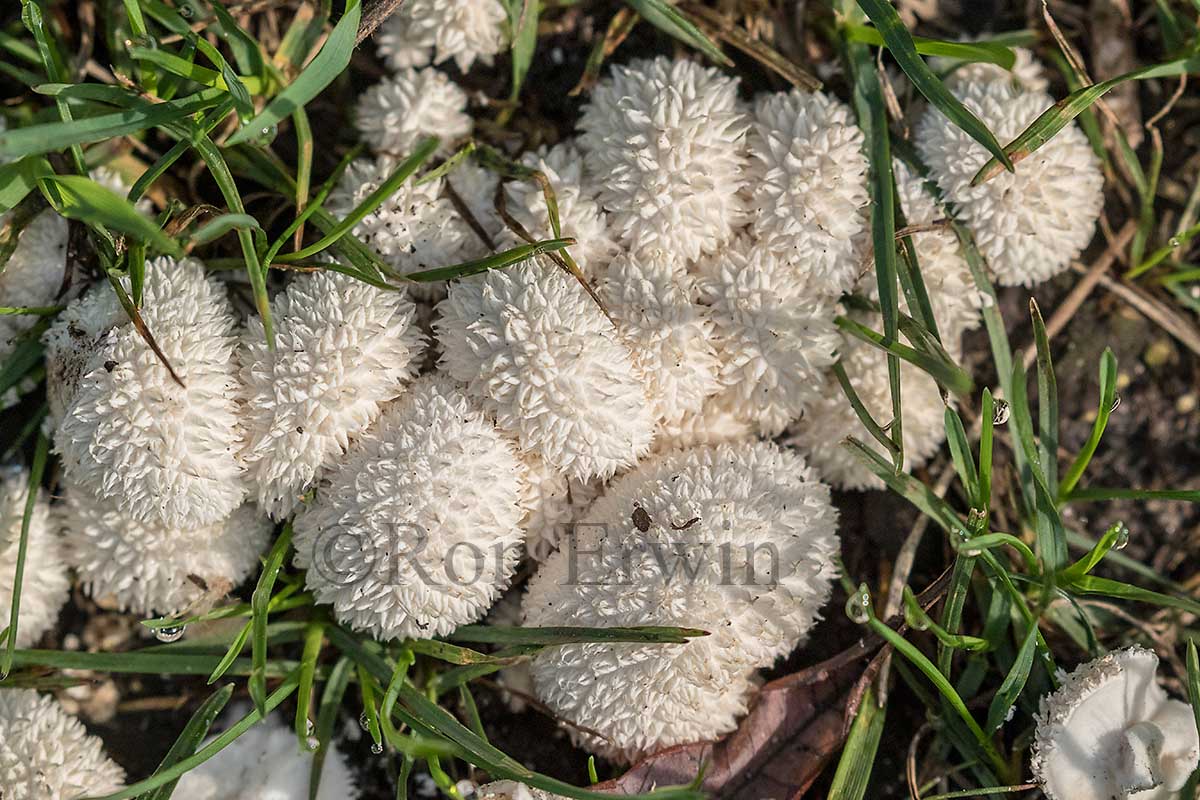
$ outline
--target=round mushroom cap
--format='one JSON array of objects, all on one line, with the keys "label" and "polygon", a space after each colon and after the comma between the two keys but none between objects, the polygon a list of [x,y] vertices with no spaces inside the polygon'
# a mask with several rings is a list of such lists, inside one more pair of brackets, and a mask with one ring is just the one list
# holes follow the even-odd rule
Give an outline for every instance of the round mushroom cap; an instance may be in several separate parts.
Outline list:
[{"label": "round mushroom cap", "polygon": [[771,444],[758,442],[693,448],[652,458],[616,480],[576,525],[573,535],[545,562],[530,583],[523,607],[527,626],[677,626],[697,628],[710,632],[685,644],[588,643],[546,648],[533,662],[534,684],[540,699],[571,724],[572,738],[609,758],[627,761],[669,745],[715,738],[733,729],[754,688],[754,670],[771,664],[803,640],[829,594],[837,549],[836,512],[830,504],[828,488],[816,481],[800,456]]},{"label": "round mushroom cap", "polygon": [[[303,750],[294,731],[272,717],[252,727],[213,757],[183,775],[176,787],[176,796],[190,800],[242,800],[249,797],[258,800],[295,800],[308,797],[313,751]],[[360,794],[344,758],[332,742],[326,751],[316,800],[357,800]]]},{"label": "round mushroom cap", "polygon": [[505,48],[507,13],[499,0],[408,0],[384,22],[375,36],[378,54],[394,70],[442,63],[452,58],[460,71],[467,72],[476,60],[491,66],[495,54]]},{"label": "round mushroom cap", "polygon": [[79,797],[106,795],[124,787],[124,770],[105,755],[101,739],[89,734],[79,720],[68,714],[52,696],[39,694],[32,689],[0,689],[0,784],[5,800],[74,800]]},{"label": "round mushroom cap", "polygon": [[438,69],[429,67],[421,69],[406,68],[370,87],[359,99],[355,112],[355,121],[362,138],[376,154],[406,158],[419,141],[435,134],[440,139],[439,152],[448,154],[456,140],[471,133],[473,120],[466,112],[468,101],[467,94]]},{"label": "round mushroom cap", "polygon": [[[34,504],[29,527],[24,567],[20,612],[15,645],[21,648],[30,647],[56,623],[61,609],[69,597],[70,583],[60,541],[54,528],[52,512],[46,499],[40,492]],[[2,467],[0,471],[0,606],[5,616],[0,628],[8,624],[7,611],[11,606],[20,538],[29,486],[29,473],[18,467]]]},{"label": "round mushroom cap", "polygon": [[1031,767],[1049,800],[1166,800],[1177,795],[1200,760],[1200,740],[1190,705],[1170,698],[1155,679],[1158,658],[1152,651],[1136,646],[1109,653],[1074,669],[1055,692],[1041,699]]}]

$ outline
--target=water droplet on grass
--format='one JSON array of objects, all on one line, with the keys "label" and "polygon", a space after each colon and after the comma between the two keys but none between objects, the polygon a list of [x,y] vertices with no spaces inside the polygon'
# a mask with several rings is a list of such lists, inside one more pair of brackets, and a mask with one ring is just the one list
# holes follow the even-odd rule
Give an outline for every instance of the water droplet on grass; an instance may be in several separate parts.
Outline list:
[{"label": "water droplet on grass", "polygon": [[183,638],[186,628],[183,624],[178,626],[171,626],[159,628],[155,630],[155,637],[160,641],[166,643],[171,643],[176,642]]},{"label": "water droplet on grass", "polygon": [[1007,401],[1000,399],[996,399],[995,402],[993,416],[993,425],[1003,425],[1009,420],[1010,414],[1010,407]]}]

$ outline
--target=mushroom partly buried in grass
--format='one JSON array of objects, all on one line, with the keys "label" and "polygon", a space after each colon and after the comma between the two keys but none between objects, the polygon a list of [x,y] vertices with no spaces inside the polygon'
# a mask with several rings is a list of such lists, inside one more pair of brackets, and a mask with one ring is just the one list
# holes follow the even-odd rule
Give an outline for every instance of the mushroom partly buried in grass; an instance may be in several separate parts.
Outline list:
[{"label": "mushroom partly buried in grass", "polygon": [[[70,583],[60,541],[54,529],[53,514],[45,497],[39,492],[33,506],[28,533],[20,606],[15,646],[24,648],[32,645],[54,626],[70,592]],[[0,466],[0,630],[8,627],[21,534],[29,488],[29,474],[20,468]]]},{"label": "mushroom partly buried in grass", "polygon": [[393,70],[437,64],[453,59],[460,72],[467,72],[476,60],[491,66],[494,56],[506,48],[506,9],[499,0],[406,0],[383,24],[374,37],[378,53]]},{"label": "mushroom partly buried in grass", "polygon": [[1152,651],[1136,646],[1112,652],[1081,665],[1064,678],[1057,691],[1041,699],[1032,759],[1033,774],[1050,800],[1165,800],[1176,796],[1200,761],[1200,739],[1190,705],[1170,698],[1156,681],[1157,657]]},{"label": "mushroom partly buried in grass", "polygon": [[[310,797],[310,780],[316,740],[311,741],[313,749],[304,751],[294,731],[272,717],[250,728],[210,759],[184,774],[178,783],[173,796],[190,800],[297,800]],[[315,800],[357,800],[361,794],[343,756],[332,742],[325,753]]]},{"label": "mushroom partly buried in grass", "polygon": [[581,643],[547,648],[536,656],[532,668],[537,696],[559,716],[573,724],[571,735],[586,748],[622,762],[673,744],[713,739],[733,729],[757,684],[756,669],[769,666],[803,641],[829,595],[838,545],[837,516],[827,490],[798,455],[767,442],[694,448],[653,458],[617,479],[575,526],[575,536],[550,557],[531,581],[523,603],[525,623],[532,626],[682,626],[710,632],[685,644]]},{"label": "mushroom partly buried in grass", "polygon": [[28,689],[0,688],[0,792],[5,800],[75,800],[80,797],[105,795],[123,788],[125,778],[123,770],[105,755],[100,739],[89,734],[78,720],[67,713],[53,697]]},{"label": "mushroom partly buried in grass", "polygon": [[422,138],[435,135],[441,138],[440,152],[448,152],[455,140],[471,133],[474,119],[466,113],[468,98],[464,91],[439,70],[430,67],[421,69],[405,69],[367,89],[359,99],[355,111],[355,121],[361,137],[375,153],[400,158],[407,156]]},{"label": "mushroom partly buried in grass", "polygon": [[305,581],[319,603],[332,603],[335,617],[344,624],[382,640],[441,636],[482,617],[511,579],[524,537],[522,497],[525,467],[512,444],[454,382],[439,374],[420,378],[404,397],[389,407],[320,484],[315,500],[295,520],[296,566],[309,570]]}]

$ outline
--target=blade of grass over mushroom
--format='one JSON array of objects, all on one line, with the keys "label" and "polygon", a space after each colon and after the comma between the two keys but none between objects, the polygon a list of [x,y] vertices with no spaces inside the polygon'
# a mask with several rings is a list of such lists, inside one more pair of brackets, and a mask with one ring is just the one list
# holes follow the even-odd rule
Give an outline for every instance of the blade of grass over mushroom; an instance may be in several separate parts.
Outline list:
[{"label": "blade of grass over mushroom", "polygon": [[264,712],[254,708],[244,717],[209,743],[190,756],[181,760],[165,770],[116,792],[93,800],[124,800],[132,798],[176,780],[184,774],[215,756],[262,719],[297,690],[298,678],[294,672],[266,699]]},{"label": "blade of grass over mushroom", "polygon": [[45,156],[31,155],[0,166],[0,215],[16,207],[37,185],[40,179],[53,175],[54,171]]},{"label": "blade of grass over mushroom", "polygon": [[821,88],[822,82],[815,76],[784,56],[765,42],[749,34],[746,29],[718,11],[698,3],[688,3],[683,11],[689,16],[700,19],[714,30],[719,39],[754,59],[798,87],[810,91],[815,91]]},{"label": "blade of grass over mushroom", "polygon": [[1117,362],[1111,348],[1105,348],[1100,360],[1099,371],[1100,398],[1094,423],[1087,439],[1061,481],[1058,490],[1058,502],[1064,502],[1071,496],[1092,458],[1105,431],[1109,417],[1114,408],[1116,393]]},{"label": "blade of grass over mushroom", "polygon": [[313,755],[309,781],[309,800],[317,800],[323,768],[333,737],[333,732],[352,673],[353,663],[349,658],[342,656],[334,665],[325,684],[318,711],[315,734],[319,745]]},{"label": "blade of grass over mushroom", "polygon": [[1013,168],[1012,164],[994,135],[980,119],[959,101],[925,63],[919,54],[911,36],[905,28],[898,13],[888,0],[858,0],[859,5],[874,24],[888,50],[919,92],[947,118],[987,149],[1010,172]]},{"label": "blade of grass over mushroom", "polygon": [[[234,684],[230,683],[222,687],[208,697],[194,713],[175,742],[160,763],[154,774],[167,770],[184,759],[195,754],[217,717],[225,707],[233,694]],[[178,779],[176,778],[141,796],[138,800],[167,800],[171,797]]]},{"label": "blade of grass over mushroom", "polygon": [[842,443],[894,492],[907,500],[946,531],[955,534],[962,526],[953,510],[925,484],[904,472],[897,472],[874,451],[855,438],[849,437]]},{"label": "blade of grass over mushroom", "polygon": [[265,715],[266,691],[265,683],[266,677],[265,673],[267,638],[267,621],[272,591],[292,539],[293,530],[290,522],[284,528],[265,559],[264,566],[251,599],[252,613],[252,660],[254,667],[249,682],[249,693],[257,709]]},{"label": "blade of grass over mushroom", "polygon": [[[1114,88],[1128,81],[1181,75],[1200,71],[1200,55],[1140,68],[1101,82],[1078,89],[1046,110],[1012,141],[1004,147],[1004,152],[1014,164],[1029,156],[1052,138],[1082,112]],[[972,181],[972,185],[979,185],[1000,173],[1004,161],[994,156],[978,170]]]},{"label": "blade of grass over mushroom", "polygon": [[[966,62],[978,62],[995,64],[1006,70],[1011,70],[1015,63],[1015,55],[1010,47],[994,42],[959,42],[915,36],[910,36],[917,54],[950,58]],[[885,46],[886,42],[877,28],[858,24],[846,24],[843,29],[848,40],[874,46]]]},{"label": "blade of grass over mushroom", "polygon": [[947,406],[944,412],[944,425],[954,467],[973,504],[979,504],[980,495],[979,479],[969,441],[960,417],[954,409]]},{"label": "blade of grass over mushroom", "polygon": [[439,146],[438,137],[428,137],[421,141],[411,155],[397,166],[384,182],[361,202],[329,232],[317,242],[296,252],[278,256],[276,260],[284,263],[291,262],[310,257],[326,249],[352,230],[362,219],[375,210],[421,167]]},{"label": "blade of grass over mushroom", "polygon": [[858,709],[842,750],[828,795],[828,800],[862,800],[866,793],[882,734],[886,717],[886,705],[880,706],[873,687],[868,687],[861,700]]},{"label": "blade of grass over mushroom", "polygon": [[884,429],[874,419],[853,387],[840,360],[833,365],[832,369],[843,391],[860,421],[876,441],[895,457],[895,445]]},{"label": "blade of grass over mushroom", "polygon": [[62,216],[92,224],[97,224],[132,235],[150,242],[161,251],[179,257],[182,252],[177,242],[167,236],[148,218],[141,213],[126,199],[114,193],[87,177],[72,175],[54,175],[41,178],[38,184],[44,196],[53,208]]},{"label": "blade of grass over mushroom", "polygon": [[724,66],[732,66],[733,62],[692,22],[683,15],[666,0],[625,0],[626,4],[648,22],[664,32],[687,45],[699,50],[717,63]]},{"label": "blade of grass over mushroom", "polygon": [[920,368],[953,393],[959,396],[969,394],[973,387],[973,381],[967,373],[956,365],[950,364],[895,340],[888,343],[888,337],[846,317],[839,316],[835,320],[838,327],[860,340],[886,352],[892,357],[902,359]]},{"label": "blade of grass over mushroom", "polygon": [[1200,654],[1197,650],[1197,646],[1194,638],[1189,638],[1186,651],[1187,689],[1187,695],[1190,702],[1198,729],[1200,729]]},{"label": "blade of grass over mushroom", "polygon": [[199,227],[187,238],[187,247],[209,244],[233,230],[261,230],[259,223],[254,217],[246,214],[222,214],[210,220]]},{"label": "blade of grass over mushroom", "polygon": [[505,663],[509,660],[437,640],[412,640],[405,644],[414,652],[432,657],[445,662],[461,666],[474,664]]},{"label": "blade of grass over mushroom", "polygon": [[228,93],[224,89],[208,88],[176,100],[154,104],[147,103],[138,107],[67,122],[44,123],[0,132],[0,156],[15,157],[57,151],[72,146],[121,137],[183,119],[197,112],[210,108],[225,99]]},{"label": "blade of grass over mushroom", "polygon": [[[1058,485],[1058,468],[1057,461],[1059,428],[1057,386],[1046,328],[1035,298],[1030,298],[1029,305],[1033,326],[1037,357],[1037,368],[1039,427],[1038,449],[1040,466],[1050,494],[1056,497]],[[1065,542],[1063,542],[1060,555],[1065,556]]]},{"label": "blade of grass over mushroom", "polygon": [[710,635],[707,631],[691,628],[651,626],[627,627],[513,627],[486,625],[467,625],[457,629],[449,638],[463,642],[517,645],[555,645],[586,642],[686,643],[689,639]]},{"label": "blade of grass over mushroom", "polygon": [[17,639],[25,565],[28,552],[29,533],[38,495],[45,470],[49,449],[49,441],[44,433],[39,433],[30,472],[27,491],[20,528],[15,566],[11,584],[12,590],[9,620],[3,654],[0,658],[0,679],[7,678],[13,666]]},{"label": "blade of grass over mushroom", "polygon": [[348,0],[345,13],[335,26],[322,48],[296,79],[273,98],[264,110],[243,125],[228,141],[230,146],[250,141],[260,135],[262,130],[269,130],[307,104],[344,71],[350,60],[355,44],[355,38],[362,10],[360,0]]},{"label": "blade of grass over mushroom", "polygon": [[491,270],[511,266],[542,254],[560,250],[576,243],[574,238],[560,238],[540,241],[515,247],[486,257],[446,267],[437,268],[404,274],[405,279],[420,282],[429,282],[444,281],[477,274]]}]

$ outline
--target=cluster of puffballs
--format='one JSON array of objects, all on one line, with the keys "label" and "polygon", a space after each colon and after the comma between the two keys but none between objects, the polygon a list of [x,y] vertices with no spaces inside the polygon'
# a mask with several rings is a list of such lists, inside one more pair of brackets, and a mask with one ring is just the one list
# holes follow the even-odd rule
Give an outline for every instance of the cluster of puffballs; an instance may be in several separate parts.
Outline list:
[{"label": "cluster of puffballs", "polygon": [[[97,285],[72,301],[44,334],[50,430],[62,470],[59,497],[35,499],[17,644],[27,647],[54,625],[74,573],[84,591],[104,606],[135,614],[185,616],[217,601],[252,574],[279,521],[293,519],[295,558],[310,591],[344,625],[382,641],[446,635],[489,614],[526,557],[537,566],[513,618],[530,626],[684,626],[710,632],[685,644],[588,643],[548,647],[534,658],[525,679],[581,746],[621,763],[677,743],[714,739],[734,729],[759,684],[758,673],[801,644],[830,594],[839,537],[829,488],[874,488],[875,481],[839,444],[861,427],[830,370],[838,358],[869,411],[885,420],[891,409],[883,353],[842,335],[834,322],[846,292],[872,297],[866,155],[851,109],[832,95],[796,90],[743,99],[737,78],[691,60],[659,58],[612,67],[583,108],[576,138],[517,156],[552,185],[563,230],[588,288],[548,256],[444,284],[381,289],[329,269],[295,274],[271,300],[271,343],[261,319],[237,314],[224,284],[198,260],[157,258],[147,263],[141,312],[174,376],[129,321],[107,285]],[[1010,173],[970,185],[987,152],[932,108],[915,126],[915,143],[929,176],[898,160],[894,165],[898,193],[944,345],[957,358],[963,333],[977,325],[983,300],[931,186],[954,204],[1000,284],[1030,285],[1061,272],[1090,240],[1102,200],[1099,166],[1083,135],[1071,125]],[[498,2],[409,0],[378,35],[379,51],[394,72],[360,98],[355,121],[372,154],[349,165],[327,207],[342,216],[375,190],[422,138],[436,133],[446,156],[473,132],[467,94],[436,66],[452,59],[462,71],[502,50],[503,9]],[[446,174],[407,182],[355,227],[355,234],[399,273],[453,264],[553,234],[546,199],[536,182],[500,186],[512,226],[496,209],[497,175],[468,160]],[[0,692],[0,764],[20,781],[84,781],[78,766],[104,759],[97,746],[43,697]],[[952,90],[1004,141],[1011,139],[1052,102],[1038,66],[1024,53],[1015,72],[973,64],[956,71]],[[49,211],[25,232],[0,281],[7,305],[47,305],[60,287],[66,227]],[[253,781],[289,780],[296,741],[265,727],[189,775],[194,797],[227,798],[228,776],[257,769]],[[1154,715],[1170,705],[1150,669],[1132,672],[1119,657],[1109,671],[1140,681],[1139,707],[1121,747],[1143,747],[1122,781],[1175,781],[1157,734],[1184,735]],[[905,366],[903,436],[910,467],[930,457],[942,443],[943,396],[929,377]],[[14,470],[0,484],[2,531],[20,527],[29,476]],[[703,555],[694,574],[646,555],[677,552],[682,543]],[[10,600],[16,536],[0,552],[0,608]],[[13,347],[30,318],[0,316],[0,348]],[[53,753],[36,734],[15,735],[27,725],[51,725],[67,738]],[[107,765],[80,791],[103,792],[121,776]],[[1071,711],[1053,710],[1044,721],[1071,731]],[[1047,743],[1034,763],[1049,770],[1060,750]],[[38,226],[63,229],[47,243]]]}]

